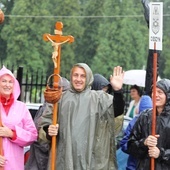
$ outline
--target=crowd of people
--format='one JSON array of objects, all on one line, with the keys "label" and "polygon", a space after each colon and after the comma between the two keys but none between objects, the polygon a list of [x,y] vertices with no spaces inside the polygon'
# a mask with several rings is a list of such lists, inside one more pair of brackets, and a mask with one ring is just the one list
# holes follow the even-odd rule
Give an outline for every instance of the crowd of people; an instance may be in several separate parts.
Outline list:
[{"label": "crowd of people", "polygon": [[[122,89],[124,72],[121,66],[115,67],[112,75],[110,78],[110,82],[101,75],[96,73],[93,77],[92,71],[88,65],[84,63],[76,63],[71,70],[70,83],[67,89],[63,91],[62,97],[59,102],[59,108],[58,112],[59,116],[58,125],[52,125],[53,104],[47,103],[44,104],[36,126],[25,104],[17,100],[20,93],[20,88],[18,82],[10,70],[4,67],[0,70],[0,89],[1,103],[0,101],[1,119],[0,136],[2,140],[1,145],[2,151],[0,157],[0,166],[7,170],[10,169],[24,169],[24,162],[23,147],[39,143],[38,139],[40,139],[48,144],[46,156],[46,162],[41,161],[36,164],[44,163],[44,169],[50,169],[51,164],[50,153],[51,137],[57,136],[57,159],[55,163],[57,169],[69,169],[73,170],[86,169],[120,169],[117,166],[115,134],[118,133],[115,129],[116,123],[116,118],[124,113],[124,108],[125,104]],[[120,143],[120,149],[129,155],[125,169],[150,169],[150,158],[154,158],[155,162],[155,169],[169,170],[169,152],[170,148],[169,141],[169,123],[170,80],[164,79],[157,82],[156,87],[156,134],[152,135],[152,96],[144,95],[140,95],[139,106],[137,110],[136,116],[133,117],[126,130],[123,138]],[[32,152],[25,167],[32,164],[29,160],[35,153]],[[135,87],[136,94],[138,94],[139,87],[132,85],[131,90]],[[39,152],[39,157],[42,158],[41,152]],[[107,90],[111,87],[111,91]],[[43,149],[39,147],[38,149]],[[35,169],[40,169],[36,167]]]}]

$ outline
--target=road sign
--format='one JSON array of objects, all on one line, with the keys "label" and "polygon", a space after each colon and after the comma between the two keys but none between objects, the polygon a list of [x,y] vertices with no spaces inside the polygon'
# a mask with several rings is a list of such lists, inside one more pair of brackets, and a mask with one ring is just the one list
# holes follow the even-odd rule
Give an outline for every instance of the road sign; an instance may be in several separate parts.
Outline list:
[{"label": "road sign", "polygon": [[163,3],[161,2],[151,2],[150,5],[150,12],[149,29],[149,49],[153,49],[154,51],[154,44],[156,44],[156,50],[162,50],[162,44],[163,28]]}]

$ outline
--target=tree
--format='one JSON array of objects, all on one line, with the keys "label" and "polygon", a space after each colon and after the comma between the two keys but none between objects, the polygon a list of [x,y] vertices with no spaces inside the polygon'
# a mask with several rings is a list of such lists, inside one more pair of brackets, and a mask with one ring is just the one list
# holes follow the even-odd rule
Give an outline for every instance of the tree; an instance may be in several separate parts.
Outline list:
[{"label": "tree", "polygon": [[163,3],[163,15],[164,13],[163,20],[163,46],[161,54],[159,61],[160,60],[159,68],[160,66],[160,72],[161,78],[166,77],[170,78],[170,54],[169,50],[170,38],[170,21],[169,10],[170,2],[168,0],[164,0]]},{"label": "tree", "polygon": [[[14,1],[15,0],[8,0],[10,1],[2,0],[1,0],[0,7],[2,7],[2,9],[5,15],[5,19],[4,23],[0,25],[0,31],[1,33],[3,26],[4,28],[4,25],[8,23],[9,18],[7,17],[6,16],[10,14],[13,7]],[[1,61],[5,60],[5,59],[7,56],[6,52],[6,48],[7,44],[5,40],[2,39],[1,34],[0,35],[0,43],[1,41],[0,46],[0,55]]]},{"label": "tree", "polygon": [[[73,64],[79,62],[85,62],[92,67],[92,70],[108,76],[115,65],[121,65],[126,70],[134,68],[142,69],[145,64],[148,53],[148,36],[149,32],[143,15],[143,7],[140,1],[133,0],[131,1],[126,1],[122,0],[118,1],[109,0],[105,1],[91,0],[72,0],[71,4],[69,0],[60,0],[56,1],[52,0],[43,1],[37,0],[23,1],[25,0],[8,1],[2,0],[3,8],[6,16],[5,23],[0,26],[1,35],[0,40],[0,55],[1,59],[6,59],[5,63],[22,66],[31,72],[42,69],[49,75],[53,72],[53,63],[51,58],[53,50],[51,43],[44,42],[42,36],[45,33],[54,34],[54,27],[56,22],[59,21],[64,22],[63,35],[71,35],[75,37],[75,42],[71,44],[63,44],[61,54],[61,75],[69,79],[69,71]],[[169,22],[169,0],[164,0],[164,25],[163,50],[160,59],[160,70],[161,76],[169,76],[169,69],[170,65],[169,60],[170,56],[169,51]]]},{"label": "tree", "polygon": [[[100,40],[99,38],[100,43],[97,49],[97,52],[95,56],[93,61],[92,66],[94,72],[99,72],[107,77],[112,73],[112,68],[117,65],[121,65],[125,70],[132,69],[141,69],[145,65],[146,43],[146,37],[142,36],[147,33],[142,23],[143,21],[137,16],[142,13],[140,13],[142,7],[137,2],[135,3],[127,1],[105,1],[104,12],[104,16],[114,16],[112,17],[106,17],[102,24],[100,26],[99,34]],[[133,5],[136,4],[136,6]]]},{"label": "tree", "polygon": [[89,0],[91,1],[87,1],[83,14],[81,14],[85,17],[83,18],[81,23],[84,30],[82,38],[78,41],[78,47],[76,50],[79,56],[80,56],[79,60],[80,62],[84,62],[90,65],[92,65],[91,64],[96,53],[97,48],[99,43],[99,39],[98,32],[99,26],[101,22],[102,18],[98,17],[103,15],[103,7],[104,1],[92,0],[94,1]]},{"label": "tree", "polygon": [[[43,33],[49,29],[45,27],[50,23],[48,19],[43,19],[43,23],[41,18],[35,16],[42,15],[49,15],[48,8],[48,1],[44,2],[40,1],[31,1],[31,3],[26,1],[21,0],[17,0],[19,1],[16,1],[12,10],[11,15],[14,15],[14,17],[10,17],[9,20],[9,24],[5,25],[2,31],[2,37],[7,43],[7,60],[6,58],[7,63],[17,65],[21,65],[28,69],[29,71],[34,72],[38,69],[42,69],[42,68],[46,71],[47,66],[49,61],[48,56],[50,55],[46,52],[48,51],[47,46],[43,41],[42,38]],[[16,14],[20,17],[15,17]]]},{"label": "tree", "polygon": [[[9,24],[5,25],[2,31],[2,37],[7,43],[7,57],[6,62],[12,64],[17,65],[21,65],[31,72],[34,72],[38,69],[43,69],[44,71],[48,71],[48,74],[52,73],[53,64],[51,57],[53,49],[51,46],[51,43],[44,42],[42,37],[44,33],[54,34],[54,27],[56,22],[62,20],[64,25],[63,34],[71,34],[78,37],[81,32],[78,22],[74,19],[70,18],[58,17],[59,16],[64,16],[68,17],[73,15],[79,15],[79,5],[77,1],[74,3],[70,3],[70,1],[57,1],[57,3],[51,0],[44,1],[36,0],[26,1],[20,0],[16,0],[11,13],[12,16],[9,19]],[[75,60],[74,59],[75,56],[74,51],[76,45],[63,45],[62,49],[61,71],[63,75],[67,75],[66,74]]]}]

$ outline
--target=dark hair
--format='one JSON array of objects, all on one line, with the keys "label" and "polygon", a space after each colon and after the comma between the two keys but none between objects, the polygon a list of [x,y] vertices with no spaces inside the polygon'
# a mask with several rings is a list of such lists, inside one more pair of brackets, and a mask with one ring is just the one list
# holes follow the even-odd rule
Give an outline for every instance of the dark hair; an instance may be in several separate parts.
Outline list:
[{"label": "dark hair", "polygon": [[140,97],[142,96],[142,90],[139,86],[135,85],[133,85],[129,88],[131,89],[129,90],[136,89]]}]

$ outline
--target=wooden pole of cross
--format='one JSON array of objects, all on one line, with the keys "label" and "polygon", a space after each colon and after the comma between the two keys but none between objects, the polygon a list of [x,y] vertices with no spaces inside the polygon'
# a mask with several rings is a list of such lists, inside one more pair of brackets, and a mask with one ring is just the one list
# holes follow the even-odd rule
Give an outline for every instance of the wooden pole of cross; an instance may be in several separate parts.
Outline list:
[{"label": "wooden pole of cross", "polygon": [[[60,70],[61,52],[61,45],[67,42],[70,43],[74,42],[74,37],[70,35],[66,36],[63,36],[62,33],[63,26],[62,22],[56,22],[55,26],[55,30],[54,31],[55,35],[45,34],[43,36],[44,41],[51,42],[54,49],[53,53],[52,54],[52,58],[54,65],[54,75],[58,75],[60,74]],[[56,159],[57,159],[56,156],[57,149],[56,148],[57,143],[56,138],[55,136],[52,137],[51,154],[51,170],[57,170],[55,169]],[[58,103],[54,103],[53,106],[53,113],[52,124],[55,125],[57,124],[58,120],[57,111],[58,113]],[[59,85],[59,76],[54,76],[53,85],[58,83]]]}]

